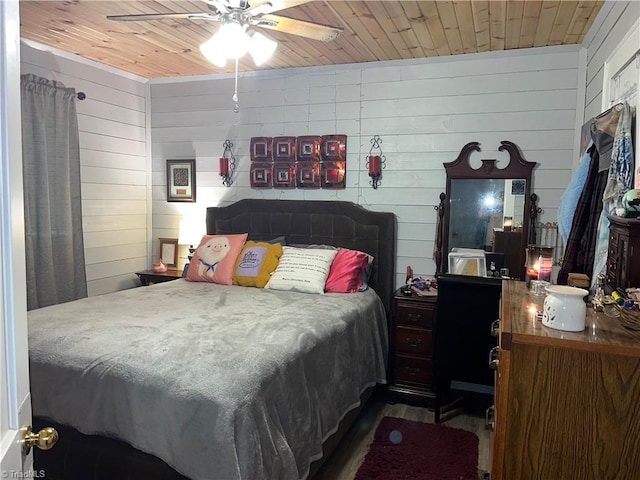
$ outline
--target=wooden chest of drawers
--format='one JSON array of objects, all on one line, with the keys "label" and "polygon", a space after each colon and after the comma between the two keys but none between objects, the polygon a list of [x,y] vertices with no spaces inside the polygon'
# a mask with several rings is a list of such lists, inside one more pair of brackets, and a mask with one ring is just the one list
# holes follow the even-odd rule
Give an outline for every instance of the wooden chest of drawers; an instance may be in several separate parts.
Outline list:
[{"label": "wooden chest of drawers", "polygon": [[640,422],[640,340],[622,327],[618,319],[587,308],[586,329],[581,332],[564,332],[546,327],[535,316],[535,306],[523,282],[508,281],[503,283],[494,405],[486,414],[491,432],[491,480],[549,479],[576,480],[627,480],[640,479]]},{"label": "wooden chest of drawers", "polygon": [[436,319],[436,296],[421,297],[416,295],[407,296],[402,294],[398,291],[394,296],[391,334],[390,373],[389,392],[391,396],[415,402],[433,402],[434,397],[433,378],[433,335]]}]

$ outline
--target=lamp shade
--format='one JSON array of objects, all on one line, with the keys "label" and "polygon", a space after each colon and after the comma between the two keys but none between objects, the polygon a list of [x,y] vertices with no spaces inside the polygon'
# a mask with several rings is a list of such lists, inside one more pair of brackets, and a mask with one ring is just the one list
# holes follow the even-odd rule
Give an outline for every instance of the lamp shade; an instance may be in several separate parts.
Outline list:
[{"label": "lamp shade", "polygon": [[197,222],[190,219],[182,219],[180,222],[179,229],[178,244],[183,245],[198,246],[204,234],[204,229],[200,221]]},{"label": "lamp shade", "polygon": [[204,57],[209,61],[215,65],[221,68],[225,66],[226,62],[226,56],[224,52],[224,45],[221,43],[217,33],[207,41],[200,45],[200,50]]},{"label": "lamp shade", "polygon": [[246,28],[239,23],[234,21],[224,22],[216,35],[226,57],[236,59],[241,57],[246,54],[249,46],[249,38],[246,32]]},{"label": "lamp shade", "polygon": [[277,48],[277,43],[259,32],[252,32],[250,38],[248,46],[249,52],[253,59],[256,66],[260,66],[269,59]]}]

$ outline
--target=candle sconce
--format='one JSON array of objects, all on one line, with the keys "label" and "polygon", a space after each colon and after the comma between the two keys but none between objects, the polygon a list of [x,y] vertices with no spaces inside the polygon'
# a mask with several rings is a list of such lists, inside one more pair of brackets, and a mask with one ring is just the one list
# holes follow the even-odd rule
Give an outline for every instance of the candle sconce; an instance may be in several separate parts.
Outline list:
[{"label": "candle sconce", "polygon": [[381,178],[382,171],[386,166],[386,156],[382,154],[381,146],[382,140],[379,135],[375,135],[371,140],[372,146],[368,155],[366,164],[368,171],[368,175],[371,177],[370,184],[375,190],[381,182],[380,178]]},{"label": "candle sconce", "polygon": [[229,187],[233,184],[233,175],[236,169],[236,159],[232,151],[233,143],[228,139],[223,143],[224,149],[223,156],[219,160],[219,173],[222,178],[222,182],[224,186]]}]

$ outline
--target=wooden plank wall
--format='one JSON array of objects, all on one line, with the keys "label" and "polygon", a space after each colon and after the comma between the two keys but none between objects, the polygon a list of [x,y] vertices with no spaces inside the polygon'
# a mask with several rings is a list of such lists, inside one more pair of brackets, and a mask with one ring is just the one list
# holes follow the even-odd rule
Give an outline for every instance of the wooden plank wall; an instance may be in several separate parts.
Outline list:
[{"label": "wooden plank wall", "polygon": [[150,266],[148,199],[148,171],[146,125],[146,80],[87,62],[79,62],[62,55],[37,49],[23,43],[21,50],[21,69],[23,74],[30,73],[62,82],[67,86],[86,93],[87,97],[84,101],[77,101],[81,166],[83,225],[86,269],[89,296],[134,287],[137,283],[136,271]]},{"label": "wooden plank wall", "polygon": [[[586,95],[577,102],[587,119],[601,111],[602,64],[640,15],[638,2],[612,2],[584,43],[587,50],[586,87],[581,69],[575,49],[563,47],[459,56],[432,60],[260,72],[239,78],[240,114],[232,112],[233,78],[228,76],[153,82],[151,110],[145,106],[145,80],[59,54],[22,45],[22,71],[58,80],[89,95],[78,107],[80,129],[85,249],[90,296],[136,285],[133,272],[151,265],[158,237],[177,237],[178,221],[185,216],[203,219],[205,206],[229,203],[244,197],[342,199],[354,201],[372,209],[394,211],[398,218],[398,283],[403,281],[404,266],[411,264],[416,272],[433,273],[432,255],[436,216],[433,208],[445,182],[442,162],[452,160],[466,141],[480,141],[484,150],[480,158],[503,158],[493,150],[503,138],[521,145],[526,159],[539,162],[533,185],[541,200],[544,220],[554,221],[557,204],[571,172],[575,125],[576,93]],[[344,133],[348,135],[348,187],[343,191],[253,190],[248,187],[248,144],[251,136]],[[166,203],[165,160],[171,158],[197,158],[198,202],[194,204]],[[381,135],[387,163],[381,187],[375,192],[369,185],[364,163],[372,135]],[[222,188],[216,166],[226,137],[234,141],[240,171],[232,188]],[[152,165],[148,159],[146,119],[152,111]]]},{"label": "wooden plank wall", "polygon": [[[480,141],[483,152],[472,159],[498,158],[503,165],[507,155],[496,151],[501,139],[518,143],[526,160],[538,162],[532,188],[539,195],[543,221],[555,221],[558,202],[571,176],[576,118],[577,87],[580,77],[578,47],[547,47],[543,48],[369,64],[259,72],[240,76],[238,87],[240,111],[233,114],[234,78],[229,76],[151,81],[151,107],[153,206],[153,237],[177,237],[179,220],[185,216],[203,220],[206,206],[226,204],[244,198],[321,199],[349,200],[375,210],[395,212],[398,220],[397,247],[397,284],[403,283],[405,267],[410,264],[417,273],[434,274],[433,253],[438,195],[446,188],[443,163],[455,159],[461,147],[469,141]],[[258,190],[249,188],[249,143],[252,136],[331,134],[347,134],[347,188],[343,190]],[[193,204],[166,203],[165,160],[173,158],[197,158],[197,202]],[[379,189],[370,188],[364,163],[373,135],[380,135],[387,163]],[[222,186],[218,174],[218,157],[222,156],[224,139],[231,139],[239,162],[237,179],[229,189]]]},{"label": "wooden plank wall", "polygon": [[587,62],[585,104],[583,123],[602,112],[603,69],[604,64],[629,31],[640,19],[640,1],[617,1],[615,2],[608,2],[600,13],[592,29],[586,37],[584,46],[587,50]]}]

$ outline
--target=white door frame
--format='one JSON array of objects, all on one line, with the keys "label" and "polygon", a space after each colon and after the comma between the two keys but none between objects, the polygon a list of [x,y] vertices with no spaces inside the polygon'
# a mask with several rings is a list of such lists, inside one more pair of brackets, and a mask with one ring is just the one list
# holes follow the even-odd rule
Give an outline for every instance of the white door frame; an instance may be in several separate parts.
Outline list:
[{"label": "white door frame", "polygon": [[4,478],[36,478],[40,472],[25,472],[32,469],[32,454],[23,457],[19,441],[22,437],[21,426],[31,425],[31,411],[28,364],[24,222],[23,184],[22,179],[21,107],[20,76],[19,9],[18,0],[0,0],[0,321],[2,325],[0,336],[1,393],[0,398],[0,469]]}]

